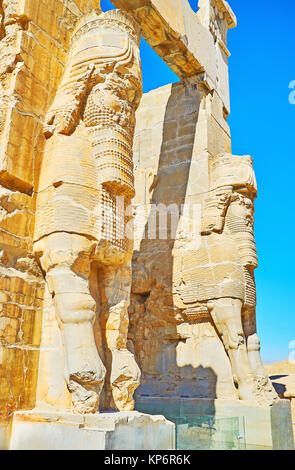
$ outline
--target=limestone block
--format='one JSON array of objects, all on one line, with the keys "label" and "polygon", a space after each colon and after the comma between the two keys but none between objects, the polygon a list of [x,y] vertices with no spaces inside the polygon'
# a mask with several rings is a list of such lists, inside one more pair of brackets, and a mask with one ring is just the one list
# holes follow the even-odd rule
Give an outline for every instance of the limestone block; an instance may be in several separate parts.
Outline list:
[{"label": "limestone block", "polygon": [[3,339],[8,343],[15,343],[19,329],[19,323],[16,319],[4,318],[0,318],[0,340],[4,341],[3,340]]},{"label": "limestone block", "polygon": [[40,344],[43,295],[43,281],[41,272],[32,255],[32,238],[34,222],[34,200],[26,194],[1,187],[0,191],[1,233],[0,250],[1,254],[0,271],[0,288],[1,292],[0,305],[0,322],[1,326],[0,343],[1,352],[0,371],[0,396],[1,410],[0,423],[5,422],[13,410],[25,407],[34,406],[38,361],[39,355],[38,348]]},{"label": "limestone block", "polygon": [[[135,133],[134,157],[136,164],[136,171],[142,171],[145,167],[151,174],[151,191],[147,190],[146,201],[158,192],[157,200],[164,202],[169,199],[172,185],[176,189],[179,185],[179,197],[175,192],[173,200],[182,199],[180,195],[185,191],[187,197],[193,194],[198,194],[208,190],[208,167],[211,156],[230,151],[231,146],[229,129],[222,112],[222,104],[217,95],[202,97],[197,84],[193,82],[185,86],[181,84],[169,85],[148,93],[143,98],[139,109],[136,114],[137,122]],[[136,196],[135,204],[142,201]],[[163,198],[159,192],[163,192],[167,195]],[[167,179],[168,189],[163,179]],[[138,192],[143,190],[137,185]],[[174,181],[178,174],[178,180]],[[173,175],[168,173],[173,171]]]},{"label": "limestone block", "polygon": [[29,412],[22,412],[14,414],[10,446],[10,450],[141,450],[173,450],[175,445],[174,436],[174,425],[162,416],[151,416],[136,412],[108,413],[84,417],[80,415],[45,413],[37,410],[33,410]]},{"label": "limestone block", "polygon": [[17,0],[13,2],[4,0],[1,42],[1,48],[3,52],[0,63],[1,76],[0,131],[0,180],[5,187],[31,193],[38,174],[38,169],[44,144],[44,140],[40,143],[44,117],[49,106],[53,99],[64,68],[71,33],[78,18],[88,9],[100,7],[99,1],[73,0],[69,4],[58,0],[52,0],[48,2],[43,0]]}]

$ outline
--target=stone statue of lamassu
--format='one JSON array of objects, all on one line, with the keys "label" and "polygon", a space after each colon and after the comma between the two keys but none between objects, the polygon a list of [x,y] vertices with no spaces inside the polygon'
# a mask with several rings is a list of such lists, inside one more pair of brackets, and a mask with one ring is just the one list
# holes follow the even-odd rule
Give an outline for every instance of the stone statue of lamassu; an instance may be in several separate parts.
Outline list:
[{"label": "stone statue of lamassu", "polygon": [[254,272],[258,265],[258,261],[254,236],[254,203],[257,193],[257,186],[251,157],[221,154],[211,162],[210,179],[210,190],[202,204],[201,246],[193,253],[182,258],[183,272],[174,288],[175,295],[180,297],[182,303],[188,307],[182,312],[185,320],[192,321],[200,315],[210,315],[226,350],[230,361],[233,377],[240,399],[270,404],[278,398],[265,370],[260,355],[260,344],[256,329],[256,290]]},{"label": "stone statue of lamassu", "polygon": [[47,285],[52,297],[62,337],[65,361],[65,378],[75,411],[82,413],[96,412],[99,408],[99,399],[105,380],[108,384],[109,402],[113,408],[120,410],[132,410],[134,406],[133,393],[139,384],[140,372],[133,355],[127,348],[128,313],[131,279],[131,259],[133,250],[130,203],[134,195],[133,156],[132,151],[136,112],[142,93],[141,65],[139,53],[140,33],[133,20],[123,12],[117,10],[104,13],[96,10],[80,19],[73,34],[65,72],[57,91],[56,97],[48,113],[44,132],[47,140],[38,188],[34,251],[43,270]]}]

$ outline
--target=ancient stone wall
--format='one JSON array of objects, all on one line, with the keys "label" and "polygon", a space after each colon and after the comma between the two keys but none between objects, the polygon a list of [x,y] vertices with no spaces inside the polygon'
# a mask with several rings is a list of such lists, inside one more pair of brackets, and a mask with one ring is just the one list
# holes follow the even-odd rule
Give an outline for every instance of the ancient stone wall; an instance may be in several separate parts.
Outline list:
[{"label": "ancient stone wall", "polygon": [[[174,234],[170,231],[176,212],[180,215],[182,206],[187,208],[187,214],[183,210],[183,217],[191,218],[191,229],[198,220],[200,206],[209,189],[209,165],[214,156],[224,152],[229,153],[231,148],[229,127],[222,114],[222,105],[217,94],[207,94],[197,82],[192,81],[165,86],[144,95],[138,112],[134,147],[136,194],[134,201],[137,215],[135,219],[136,235],[133,263],[133,278],[130,334],[142,372],[142,384],[137,393],[138,398],[145,395],[156,396],[174,396],[236,398],[228,357],[207,313],[191,317],[191,322],[185,322],[182,316],[183,310],[189,310],[189,301],[185,307],[174,295],[179,276],[183,269],[183,256],[187,259],[188,269],[198,268],[194,263],[194,254],[199,242],[197,231],[190,234],[181,233],[179,225],[183,220],[173,225]],[[167,235],[159,225],[159,219],[154,212],[153,205],[161,212],[160,204],[169,211]],[[190,295],[195,296],[192,289]]]},{"label": "ancient stone wall", "polygon": [[[92,335],[82,335],[81,320],[69,322],[79,334],[68,334],[69,346],[77,352],[83,343],[84,353],[92,341],[92,357],[102,350],[100,332],[109,333],[112,355],[132,357],[134,381],[121,371],[127,363],[116,360],[115,376],[106,379],[118,388],[119,403],[127,389],[127,405],[133,406],[132,394],[139,381],[139,373],[132,354],[134,350],[142,372],[142,384],[136,396],[189,397],[258,399],[272,404],[274,397],[259,356],[259,341],[256,334],[254,270],[257,266],[253,229],[254,200],[257,190],[251,157],[231,156],[231,141],[227,117],[230,111],[228,73],[227,31],[237,23],[226,0],[199,0],[199,12],[194,13],[186,0],[161,0],[113,0],[114,5],[127,11],[128,18],[137,22],[143,36],[183,81],[152,91],[144,96],[137,114],[134,148],[135,180],[135,245],[130,327],[127,344],[130,269],[113,273],[101,270],[106,279],[102,283],[97,271],[90,273],[90,260],[107,266],[114,253],[113,220],[109,220],[107,237],[100,236],[94,217],[98,193],[104,195],[110,207],[115,205],[112,197],[122,192],[127,206],[133,194],[132,145],[135,112],[140,96],[134,89],[140,82],[140,60],[128,50],[112,76],[114,59],[98,70],[101,63],[99,53],[75,63],[77,49],[73,53],[73,65],[68,60],[71,35],[80,17],[96,9],[100,13],[100,0],[1,0],[0,5],[1,22],[0,35],[2,55],[0,62],[0,304],[0,403],[2,422],[6,423],[14,410],[32,408],[36,405],[71,409],[69,390],[75,394],[82,377],[92,385],[91,374],[96,372],[80,354],[63,354],[64,342],[58,324],[58,297],[62,311],[65,294],[78,294],[79,303],[85,291],[72,282],[73,267],[80,284],[87,285],[87,302],[77,309],[70,299],[67,310],[92,312],[86,328]],[[57,296],[54,284],[45,286],[45,272],[65,266],[70,277],[65,284],[63,269]],[[104,48],[120,48],[116,34],[105,34],[101,44]],[[64,356],[74,363],[71,379],[67,390],[63,366]],[[45,116],[56,98],[60,106],[44,128]],[[96,303],[104,306],[105,312],[96,316],[93,341],[92,325]],[[76,121],[94,129],[92,143]],[[44,237],[56,232],[67,233],[63,240],[58,236],[43,245]],[[98,171],[88,164],[92,146]],[[79,193],[76,201],[67,190],[72,184]],[[91,244],[106,239],[107,250]],[[77,207],[83,206],[84,219],[75,216]],[[96,192],[87,191],[94,176]],[[54,131],[55,119],[66,125]],[[77,249],[76,235],[86,238]],[[81,412],[96,411],[97,399],[94,406]],[[75,141],[75,126],[82,137]],[[112,309],[114,321],[108,321],[107,316]],[[71,151],[63,158],[69,140]],[[66,83],[56,93],[64,75]],[[109,355],[107,368],[110,372],[112,359]],[[69,204],[74,207],[67,221]],[[56,208],[60,202],[63,212],[57,213]],[[90,43],[96,47],[98,35]],[[71,169],[73,161],[82,165]],[[33,233],[37,244],[33,253]],[[131,84],[125,87],[125,75]],[[65,261],[60,253],[69,254]],[[87,181],[80,185],[83,174]],[[130,72],[134,64],[137,74]]]}]

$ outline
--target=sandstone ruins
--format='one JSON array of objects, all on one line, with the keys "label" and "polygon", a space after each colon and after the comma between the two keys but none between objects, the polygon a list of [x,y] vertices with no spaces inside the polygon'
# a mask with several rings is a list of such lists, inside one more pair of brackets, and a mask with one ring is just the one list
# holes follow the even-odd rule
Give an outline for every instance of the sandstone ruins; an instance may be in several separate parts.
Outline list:
[{"label": "sandstone ruins", "polygon": [[[231,138],[227,118],[230,113],[227,36],[228,30],[236,26],[236,17],[225,0],[199,0],[199,10],[194,14],[187,0],[111,0],[117,9],[102,13],[99,0],[1,0],[0,117],[0,205],[1,209],[0,242],[0,438],[8,448],[13,418],[29,410],[83,417],[108,411],[130,412],[144,400],[209,399],[251,403],[257,408],[275,406],[279,400],[260,358],[260,345],[256,330],[256,297],[254,272],[258,265],[254,236],[254,202],[257,195],[257,186],[251,157],[231,155]],[[141,35],[182,81],[143,94],[140,50]]]}]

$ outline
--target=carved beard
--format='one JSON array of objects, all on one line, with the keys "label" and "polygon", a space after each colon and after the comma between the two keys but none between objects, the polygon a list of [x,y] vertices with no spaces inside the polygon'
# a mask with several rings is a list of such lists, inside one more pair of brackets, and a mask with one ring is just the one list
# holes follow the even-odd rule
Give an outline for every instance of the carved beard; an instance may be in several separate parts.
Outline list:
[{"label": "carved beard", "polygon": [[256,247],[254,235],[254,231],[253,222],[250,217],[244,216],[239,217],[234,210],[233,204],[231,204],[229,208],[226,216],[225,225],[229,231],[232,235],[235,241],[240,255],[241,261],[243,266],[248,267],[253,269],[257,268],[258,264],[258,260]]},{"label": "carved beard", "polygon": [[[86,125],[92,145],[93,153],[97,168],[98,182],[110,190],[114,194],[123,195],[129,199],[134,198],[133,152],[133,147],[132,149],[134,128],[133,124],[134,120],[135,109],[128,105],[128,103],[117,99],[111,92],[101,92],[92,90],[87,100],[84,115],[84,124]],[[107,99],[113,104],[106,106],[105,103]]]}]

